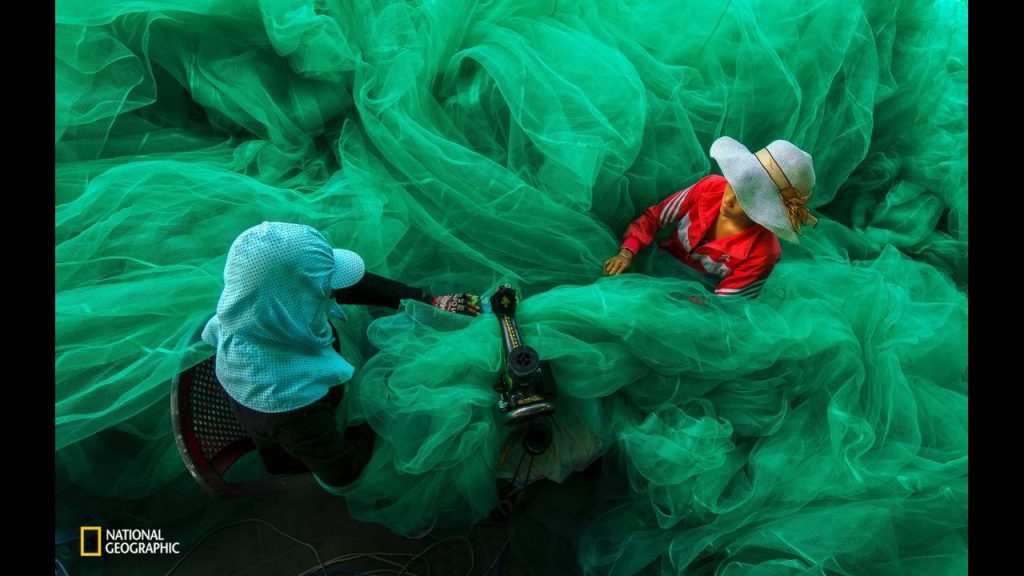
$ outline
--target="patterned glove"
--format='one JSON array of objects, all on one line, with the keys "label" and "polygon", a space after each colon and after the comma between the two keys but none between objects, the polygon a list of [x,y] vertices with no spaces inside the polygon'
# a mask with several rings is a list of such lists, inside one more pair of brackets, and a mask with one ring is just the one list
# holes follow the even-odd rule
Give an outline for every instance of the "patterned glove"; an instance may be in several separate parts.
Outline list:
[{"label": "patterned glove", "polygon": [[432,305],[437,308],[452,313],[474,316],[479,315],[479,296],[467,293],[435,296],[432,299]]}]

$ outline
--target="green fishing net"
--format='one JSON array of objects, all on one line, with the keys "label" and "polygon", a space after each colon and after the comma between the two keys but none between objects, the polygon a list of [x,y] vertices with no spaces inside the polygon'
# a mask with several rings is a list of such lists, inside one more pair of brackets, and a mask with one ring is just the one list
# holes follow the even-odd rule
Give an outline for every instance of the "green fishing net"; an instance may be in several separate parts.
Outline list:
[{"label": "green fishing net", "polygon": [[[74,490],[110,500],[156,495],[186,474],[174,444],[166,407],[173,374],[213,354],[195,334],[217,305],[226,251],[238,233],[265,220],[310,224],[335,244],[361,253],[369,270],[434,292],[488,292],[508,280],[523,294],[518,319],[523,338],[550,362],[559,388],[554,446],[545,475],[559,481],[584,463],[577,456],[595,447],[628,483],[577,537],[578,563],[587,574],[966,574],[967,553],[967,3],[950,1],[774,2],[748,0],[409,0],[136,0],[101,3],[58,0],[55,7],[55,412],[58,520],[78,525],[84,513],[59,496]],[[351,514],[404,534],[457,531],[481,519],[497,504],[498,457],[509,434],[495,403],[501,344],[495,316],[454,317],[411,301],[396,313],[346,306],[349,320],[338,325],[346,358],[358,368],[340,417],[368,421],[380,435],[374,459],[346,497]],[[722,134],[755,148],[786,138],[813,154],[818,181],[811,205],[822,222],[791,246],[755,302],[715,298],[664,253],[642,252],[627,276],[601,278],[602,261],[615,253],[626,225],[644,209],[715,169],[706,150]]]}]

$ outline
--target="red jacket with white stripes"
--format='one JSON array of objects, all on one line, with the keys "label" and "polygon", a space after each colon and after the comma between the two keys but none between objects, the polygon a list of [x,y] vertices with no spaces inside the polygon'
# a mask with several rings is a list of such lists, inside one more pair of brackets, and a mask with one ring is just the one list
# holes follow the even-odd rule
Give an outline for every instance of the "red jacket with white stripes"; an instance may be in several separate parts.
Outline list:
[{"label": "red jacket with white stripes", "polygon": [[727,182],[723,176],[709,175],[688,188],[672,195],[657,205],[650,207],[628,227],[622,247],[630,250],[635,254],[652,242],[660,229],[672,228],[672,234],[666,239],[657,244],[690,267],[718,279],[716,295],[756,297],[781,255],[781,247],[776,236],[758,223],[742,232],[702,244],[707,233],[715,224]]}]

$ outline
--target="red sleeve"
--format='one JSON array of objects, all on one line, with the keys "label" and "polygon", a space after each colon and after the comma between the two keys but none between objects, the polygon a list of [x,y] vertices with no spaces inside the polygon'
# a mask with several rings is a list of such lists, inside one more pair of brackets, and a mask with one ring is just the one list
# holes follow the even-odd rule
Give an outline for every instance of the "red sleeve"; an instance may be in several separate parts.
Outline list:
[{"label": "red sleeve", "polygon": [[763,286],[774,267],[775,262],[761,258],[744,262],[718,284],[715,293],[721,296],[739,296],[754,298],[758,296]]},{"label": "red sleeve", "polygon": [[695,194],[690,193],[697,185],[697,183],[668,197],[658,204],[647,208],[641,216],[631,223],[627,230],[621,247],[628,249],[635,254],[650,244],[659,229],[671,226],[680,220],[687,212],[692,205]]}]

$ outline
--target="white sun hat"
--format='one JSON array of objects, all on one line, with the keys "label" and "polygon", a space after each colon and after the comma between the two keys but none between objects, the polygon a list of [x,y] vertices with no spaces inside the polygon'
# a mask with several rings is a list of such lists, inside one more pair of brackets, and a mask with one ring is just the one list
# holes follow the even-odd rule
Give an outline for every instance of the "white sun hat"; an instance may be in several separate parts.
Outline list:
[{"label": "white sun hat", "polygon": [[730,137],[720,137],[711,146],[710,155],[718,162],[724,176],[731,185],[744,211],[752,220],[768,229],[780,237],[797,243],[801,224],[816,224],[816,219],[808,213],[806,204],[810,197],[815,183],[815,176],[811,156],[788,141],[777,140],[753,154],[741,143]]}]

